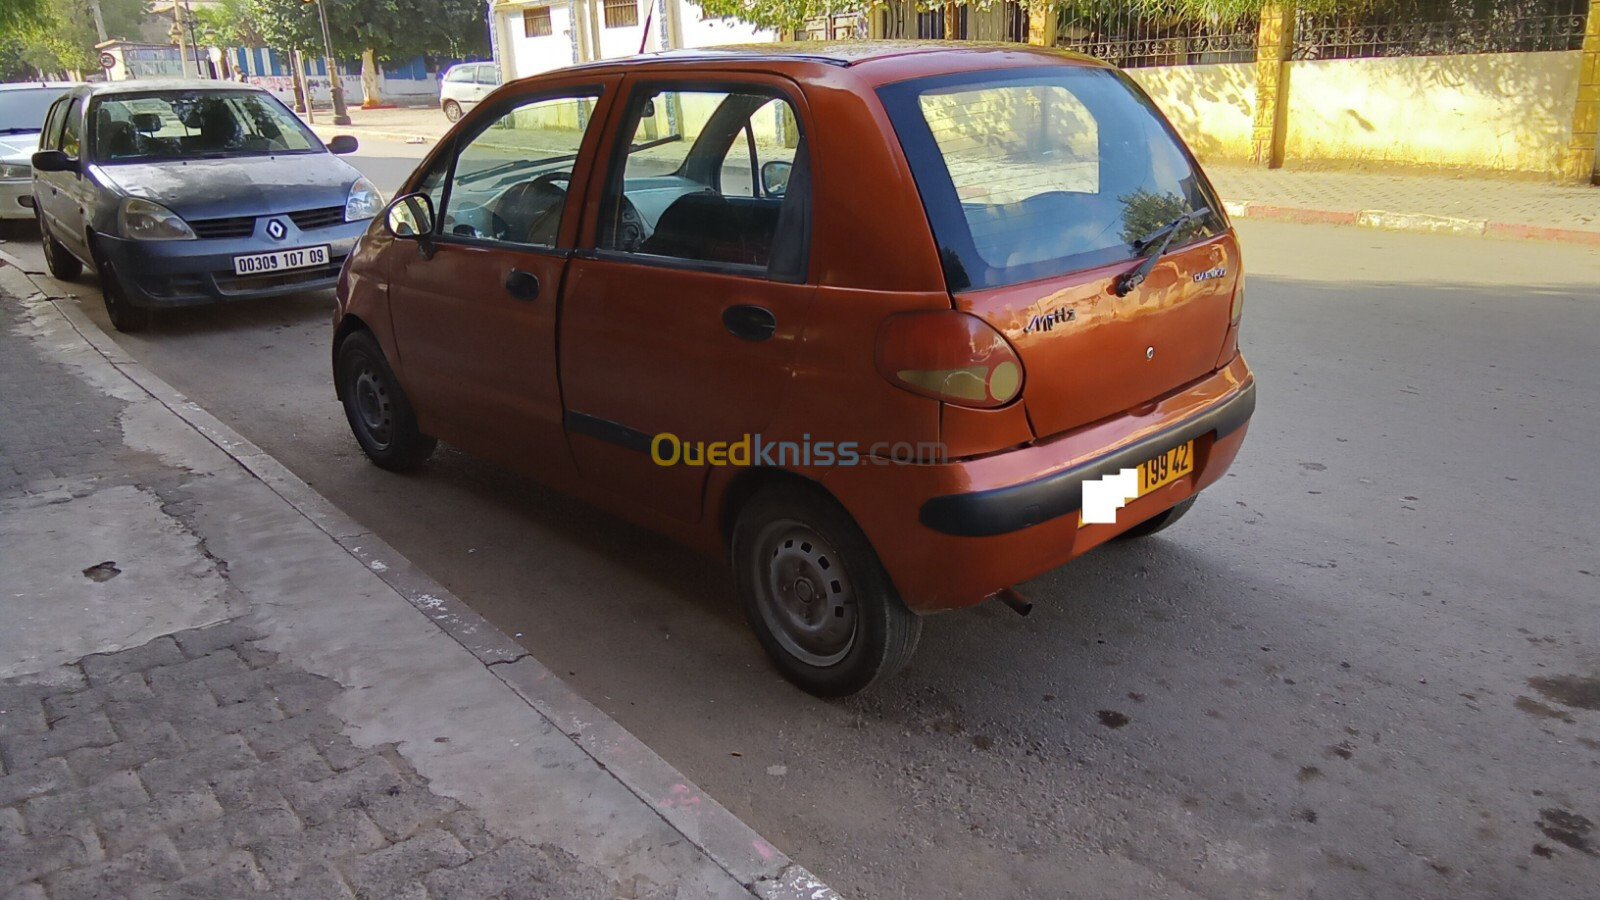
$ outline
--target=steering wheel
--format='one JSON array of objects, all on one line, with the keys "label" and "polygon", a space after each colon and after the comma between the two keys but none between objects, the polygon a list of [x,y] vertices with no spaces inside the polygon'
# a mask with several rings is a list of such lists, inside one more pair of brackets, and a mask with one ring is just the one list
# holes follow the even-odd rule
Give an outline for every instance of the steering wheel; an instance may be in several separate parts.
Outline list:
[{"label": "steering wheel", "polygon": [[[571,172],[556,171],[542,174],[529,181],[511,187],[495,201],[491,214],[497,239],[536,245],[553,245],[556,241],[560,215],[568,189],[555,183],[559,181],[571,183]],[[538,210],[529,217],[527,213],[529,209]]]}]

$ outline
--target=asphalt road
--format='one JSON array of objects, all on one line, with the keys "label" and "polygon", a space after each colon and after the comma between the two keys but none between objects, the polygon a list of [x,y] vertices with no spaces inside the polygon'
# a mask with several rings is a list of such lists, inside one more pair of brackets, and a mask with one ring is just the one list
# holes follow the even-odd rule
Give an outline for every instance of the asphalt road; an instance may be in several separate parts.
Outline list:
[{"label": "asphalt road", "polygon": [[[1026,620],[997,605],[928,619],[919,656],[901,677],[869,696],[827,704],[788,688],[749,637],[720,566],[445,447],[420,475],[399,477],[366,464],[348,433],[327,372],[330,298],[321,296],[167,314],[149,334],[118,338],[129,353],[257,443],[440,580],[757,829],[850,897],[1263,896],[1582,897],[1600,883],[1600,560],[1600,251],[1314,226],[1241,223],[1250,281],[1243,344],[1261,382],[1260,405],[1239,462],[1179,526],[1152,540],[1109,547],[1021,587],[1037,608]],[[416,149],[355,160],[392,192]],[[0,247],[41,268],[36,240],[16,239]],[[93,316],[105,321],[95,290],[76,284]]]}]

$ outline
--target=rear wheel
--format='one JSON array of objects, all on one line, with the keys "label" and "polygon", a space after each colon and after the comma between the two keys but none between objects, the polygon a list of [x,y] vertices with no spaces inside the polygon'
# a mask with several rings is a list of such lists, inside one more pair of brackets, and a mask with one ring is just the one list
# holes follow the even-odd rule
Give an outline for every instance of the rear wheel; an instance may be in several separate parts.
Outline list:
[{"label": "rear wheel", "polygon": [[82,274],[83,264],[53,237],[42,215],[36,212],[36,218],[41,238],[41,242],[48,269],[52,276],[60,280],[74,280]]},{"label": "rear wheel", "polygon": [[338,351],[336,371],[343,403],[352,432],[368,457],[380,467],[394,471],[406,471],[420,466],[434,451],[437,441],[419,430],[414,412],[375,339],[367,331],[354,331],[342,341]]},{"label": "rear wheel", "polygon": [[1190,510],[1198,498],[1198,495],[1194,495],[1165,511],[1137,525],[1118,536],[1118,539],[1134,539],[1152,535],[1172,526]]},{"label": "rear wheel", "polygon": [[457,101],[453,100],[446,100],[443,105],[443,111],[449,121],[453,123],[458,121],[462,118],[463,110]]},{"label": "rear wheel", "polygon": [[154,311],[148,308],[134,306],[114,266],[103,253],[95,248],[94,253],[105,308],[112,325],[118,332],[129,333],[145,330],[153,321]]},{"label": "rear wheel", "polygon": [[871,546],[847,513],[821,491],[801,484],[777,484],[761,490],[741,509],[733,532],[731,553],[735,583],[751,628],[784,676],[802,689],[825,698],[854,694],[897,672],[912,658],[920,636],[921,619],[903,604]]}]

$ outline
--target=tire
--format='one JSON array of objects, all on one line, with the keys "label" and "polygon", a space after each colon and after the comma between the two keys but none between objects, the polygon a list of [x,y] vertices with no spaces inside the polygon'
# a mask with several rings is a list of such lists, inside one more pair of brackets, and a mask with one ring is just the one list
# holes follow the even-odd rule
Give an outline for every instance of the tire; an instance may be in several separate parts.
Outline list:
[{"label": "tire", "polygon": [[134,333],[146,329],[153,321],[154,311],[146,307],[139,307],[132,304],[125,288],[112,263],[97,249],[93,249],[104,305],[111,323],[116,330],[123,333]]},{"label": "tire", "polygon": [[748,622],[781,673],[798,687],[820,697],[841,697],[857,693],[895,674],[912,658],[920,636],[922,620],[904,605],[868,541],[848,514],[831,498],[808,485],[785,483],[762,488],[740,510],[733,532],[730,554],[735,584]]},{"label": "tire", "polygon": [[458,122],[463,117],[463,110],[457,101],[453,100],[446,100],[442,105],[443,111],[448,121],[452,123]]},{"label": "tire", "polygon": [[35,213],[47,267],[52,276],[60,280],[67,281],[75,280],[82,275],[83,263],[53,237],[41,213]]},{"label": "tire", "polygon": [[354,331],[342,341],[337,353],[336,374],[348,422],[357,441],[367,456],[380,467],[396,472],[413,470],[425,462],[435,449],[437,441],[419,430],[414,412],[375,338],[367,331]]},{"label": "tire", "polygon": [[1191,509],[1199,496],[1195,495],[1120,534],[1117,539],[1122,540],[1137,539],[1155,534],[1168,528],[1176,523]]}]

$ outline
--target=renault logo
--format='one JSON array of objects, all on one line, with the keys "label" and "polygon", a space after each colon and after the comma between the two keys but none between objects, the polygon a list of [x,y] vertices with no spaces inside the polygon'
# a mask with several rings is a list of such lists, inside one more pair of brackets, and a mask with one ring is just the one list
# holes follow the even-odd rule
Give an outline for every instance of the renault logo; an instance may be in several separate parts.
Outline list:
[{"label": "renault logo", "polygon": [[276,240],[282,240],[286,237],[287,231],[285,224],[282,220],[274,218],[267,223],[266,230],[268,236]]}]

